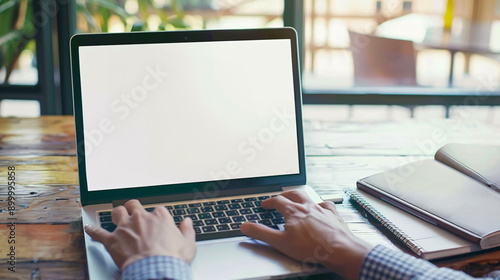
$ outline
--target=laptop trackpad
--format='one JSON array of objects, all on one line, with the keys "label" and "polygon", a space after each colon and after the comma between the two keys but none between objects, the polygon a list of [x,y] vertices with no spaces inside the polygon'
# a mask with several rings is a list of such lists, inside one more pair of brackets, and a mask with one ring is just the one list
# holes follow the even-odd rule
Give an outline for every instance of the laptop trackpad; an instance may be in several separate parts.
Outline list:
[{"label": "laptop trackpad", "polygon": [[194,275],[194,279],[243,279],[270,278],[274,276],[295,275],[299,275],[303,273],[314,274],[327,271],[324,268],[309,264],[304,264],[290,258],[263,242],[245,237],[238,237],[229,239],[205,241],[197,243],[197,255],[195,260],[192,265]]}]

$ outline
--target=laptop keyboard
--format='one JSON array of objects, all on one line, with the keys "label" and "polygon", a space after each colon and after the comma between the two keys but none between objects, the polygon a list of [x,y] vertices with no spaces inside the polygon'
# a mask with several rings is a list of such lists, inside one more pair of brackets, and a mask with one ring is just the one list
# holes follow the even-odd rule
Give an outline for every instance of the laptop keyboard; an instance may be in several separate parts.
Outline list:
[{"label": "laptop keyboard", "polygon": [[[262,201],[271,197],[271,195],[264,195],[260,196],[253,196],[221,199],[212,201],[177,203],[171,203],[165,206],[172,216],[177,227],[184,218],[189,217],[192,219],[197,241],[219,238],[238,236],[244,235],[239,230],[242,223],[247,222],[259,223],[277,229],[281,225],[285,223],[283,216],[274,209],[268,210],[261,207]],[[101,227],[111,232],[115,230],[116,226],[111,222],[111,211],[98,212]],[[145,211],[152,212],[155,207],[147,207]]]}]

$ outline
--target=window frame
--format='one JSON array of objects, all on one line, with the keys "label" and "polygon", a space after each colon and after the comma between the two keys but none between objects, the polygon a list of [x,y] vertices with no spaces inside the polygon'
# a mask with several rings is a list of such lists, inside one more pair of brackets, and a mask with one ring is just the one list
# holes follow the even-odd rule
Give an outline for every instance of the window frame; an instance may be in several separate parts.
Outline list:
[{"label": "window frame", "polygon": [[[500,105],[500,88],[493,91],[489,91],[484,89],[470,90],[466,90],[455,88],[411,88],[411,93],[397,93],[405,90],[405,88],[399,87],[392,88],[372,87],[367,87],[347,89],[309,89],[302,86],[303,104],[334,104],[351,105],[355,104],[364,105],[398,105],[405,106],[428,105],[441,105],[445,106],[462,105],[471,106],[482,105],[487,106],[496,105]],[[293,27],[297,30],[299,41],[299,54],[301,58],[300,70],[303,74],[304,48],[304,22],[305,18],[304,11],[304,0],[295,0],[289,1],[285,0],[285,7],[283,15],[285,26],[289,26]]]},{"label": "window frame", "polygon": [[37,100],[40,104],[40,111],[42,115],[52,114],[53,115],[60,114],[60,106],[58,106],[58,97],[55,89],[52,44],[52,24],[51,17],[45,12],[50,10],[51,0],[33,0],[34,15],[39,15],[45,18],[44,24],[35,24],[35,35],[37,67],[37,72],[38,80],[36,85],[18,85],[4,84],[0,85],[1,94],[0,95],[0,100],[7,99],[30,100]]}]

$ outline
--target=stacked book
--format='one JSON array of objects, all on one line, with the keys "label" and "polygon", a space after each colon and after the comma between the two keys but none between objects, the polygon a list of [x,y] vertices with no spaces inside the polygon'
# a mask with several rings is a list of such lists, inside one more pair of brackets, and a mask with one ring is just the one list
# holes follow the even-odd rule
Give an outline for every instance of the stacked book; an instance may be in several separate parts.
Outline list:
[{"label": "stacked book", "polygon": [[381,173],[358,180],[356,190],[347,190],[350,200],[368,217],[373,220],[393,236],[401,241],[416,255],[429,260],[493,248],[500,246],[500,147],[496,146],[457,144],[448,144],[437,151],[434,160],[418,161]]}]

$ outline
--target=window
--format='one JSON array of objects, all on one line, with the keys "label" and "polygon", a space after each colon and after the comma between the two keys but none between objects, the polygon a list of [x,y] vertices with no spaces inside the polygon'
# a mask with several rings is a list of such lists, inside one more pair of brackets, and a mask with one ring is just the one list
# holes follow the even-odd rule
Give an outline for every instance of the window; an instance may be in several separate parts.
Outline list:
[{"label": "window", "polygon": [[145,30],[149,31],[183,29],[208,29],[241,28],[276,27],[283,26],[283,0],[254,0],[250,1],[240,0],[188,0],[182,1],[168,0],[145,1],[141,0],[109,1],[107,5],[103,7],[102,2],[83,0],[79,0],[78,5],[79,9],[77,20],[78,30],[85,32],[116,32]]},{"label": "window", "polygon": [[[500,1],[464,0],[150,0],[88,0],[58,1],[5,0],[0,2],[0,99],[26,99],[39,101],[42,114],[72,113],[68,39],[75,32],[119,32],[188,29],[252,28],[292,25],[297,29],[302,60],[304,103],[367,104],[395,104],[409,107],[417,105],[478,105],[463,104],[466,97],[487,96],[473,99],[483,105],[500,105]],[[46,24],[30,24],[30,14],[51,9],[51,3],[56,5],[57,14],[50,14]],[[37,35],[20,43],[12,38],[20,34],[32,34]]]},{"label": "window", "polygon": [[[18,0],[5,0],[0,2],[0,100],[5,100],[0,106],[0,115],[5,116],[36,116],[41,113],[56,113],[55,108],[56,101],[54,89],[51,38],[50,39],[51,15],[47,14],[48,1]],[[18,103],[8,101],[4,99],[19,99],[28,101]],[[49,47],[40,48],[41,44]]]},{"label": "window", "polygon": [[[311,93],[364,94],[368,93],[405,96],[410,101],[409,95],[434,95],[447,96],[481,92],[497,96],[500,89],[500,17],[491,6],[494,1],[452,0],[304,0],[305,32],[305,56],[303,80],[304,92]],[[389,103],[389,99],[380,98],[384,102]],[[352,103],[361,100],[353,97]],[[440,102],[454,103],[449,99]]]}]

